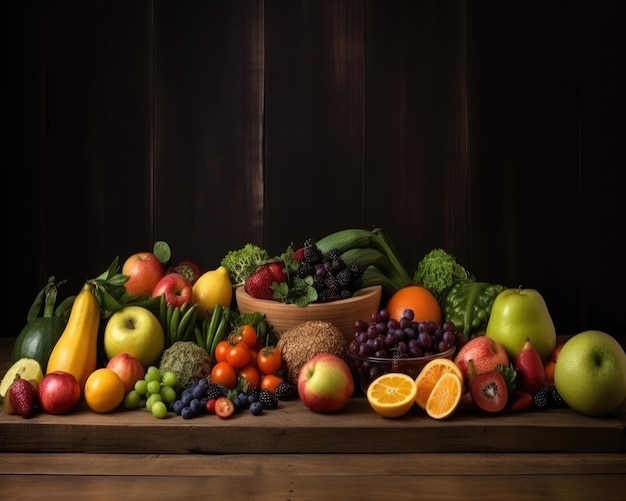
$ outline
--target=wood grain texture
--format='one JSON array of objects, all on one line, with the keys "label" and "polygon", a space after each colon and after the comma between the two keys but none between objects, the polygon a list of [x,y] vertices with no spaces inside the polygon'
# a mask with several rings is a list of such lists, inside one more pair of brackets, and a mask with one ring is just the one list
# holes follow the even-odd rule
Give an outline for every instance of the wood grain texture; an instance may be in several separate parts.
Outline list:
[{"label": "wood grain texture", "polygon": [[147,491],[157,499],[172,499],[182,495],[221,496],[228,498],[244,495],[252,499],[317,499],[329,493],[342,499],[414,499],[415,493],[429,499],[500,499],[504,491],[509,499],[587,499],[592,495],[611,500],[620,498],[626,473],[626,456],[619,454],[574,455],[568,454],[426,454],[360,455],[333,454],[277,455],[205,455],[77,454],[45,454],[5,453],[0,468],[0,493],[9,498],[29,499],[44,491],[60,495],[70,492],[93,499],[109,499],[122,495],[128,499],[144,499]]}]

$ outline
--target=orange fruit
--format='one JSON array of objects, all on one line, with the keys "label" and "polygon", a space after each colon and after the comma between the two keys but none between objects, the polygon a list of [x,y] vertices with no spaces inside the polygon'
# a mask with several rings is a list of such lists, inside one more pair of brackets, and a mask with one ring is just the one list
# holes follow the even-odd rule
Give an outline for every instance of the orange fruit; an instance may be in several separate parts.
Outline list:
[{"label": "orange fruit", "polygon": [[91,373],[86,381],[84,391],[84,397],[87,404],[92,411],[100,413],[107,413],[114,410],[123,402],[125,395],[125,389],[124,384],[118,375],[112,369],[104,368],[100,368]]},{"label": "orange fruit", "polygon": [[429,396],[426,405],[425,409],[428,415],[435,419],[444,419],[450,416],[456,411],[460,404],[463,388],[462,380],[456,373],[445,373],[438,381]]},{"label": "orange fruit", "polygon": [[553,384],[554,382],[554,371],[556,364],[553,360],[549,360],[548,361],[544,363],[545,378],[545,382],[548,384]]},{"label": "orange fruit", "polygon": [[429,290],[422,286],[414,285],[410,285],[397,290],[389,299],[386,306],[391,318],[398,320],[403,316],[405,309],[411,309],[414,314],[414,320],[419,321],[433,321],[439,325],[442,323],[442,313],[441,308],[436,298]]},{"label": "orange fruit", "polygon": [[463,381],[463,376],[461,370],[452,360],[444,358],[435,358],[427,363],[417,376],[416,381],[417,390],[416,395],[416,402],[422,409],[426,409],[428,399],[436,385],[445,373],[453,373]]},{"label": "orange fruit", "polygon": [[381,375],[377,378],[368,386],[366,394],[369,404],[376,413],[387,418],[396,418],[405,415],[412,407],[415,401],[416,389],[416,385],[414,379],[410,376],[403,373],[389,373]]}]

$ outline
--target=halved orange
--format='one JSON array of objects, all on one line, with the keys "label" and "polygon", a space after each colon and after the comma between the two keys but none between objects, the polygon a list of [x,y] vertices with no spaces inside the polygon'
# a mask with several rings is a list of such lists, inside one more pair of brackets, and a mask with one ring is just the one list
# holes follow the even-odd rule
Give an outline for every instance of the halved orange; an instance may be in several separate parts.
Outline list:
[{"label": "halved orange", "polygon": [[416,378],[417,393],[416,394],[416,403],[423,409],[425,409],[429,397],[434,387],[441,378],[443,374],[452,373],[456,375],[463,381],[462,372],[455,362],[449,359],[441,357],[433,359],[426,364]]},{"label": "halved orange", "polygon": [[453,373],[444,373],[436,384],[427,400],[426,407],[426,411],[429,416],[435,419],[445,419],[454,413],[460,405],[461,397],[463,390],[463,380]]},{"label": "halved orange", "polygon": [[396,418],[405,415],[411,408],[415,402],[417,387],[414,379],[409,375],[402,373],[388,373],[380,376],[369,384],[366,394],[369,404],[376,413],[384,417],[391,418]]}]

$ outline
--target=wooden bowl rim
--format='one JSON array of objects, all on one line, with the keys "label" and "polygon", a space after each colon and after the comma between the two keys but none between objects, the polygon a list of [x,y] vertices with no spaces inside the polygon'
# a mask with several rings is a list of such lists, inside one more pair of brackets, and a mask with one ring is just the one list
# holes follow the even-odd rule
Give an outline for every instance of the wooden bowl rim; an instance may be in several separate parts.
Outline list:
[{"label": "wooden bowl rim", "polygon": [[335,301],[322,303],[311,303],[304,307],[302,307],[292,303],[288,304],[272,300],[254,298],[245,291],[244,286],[240,286],[235,289],[236,299],[242,298],[248,301],[258,303],[260,308],[259,311],[265,311],[260,307],[263,305],[270,307],[277,308],[275,307],[298,309],[313,308],[327,308],[332,305],[340,306],[352,303],[378,294],[382,294],[382,285],[372,285],[361,289],[352,297]]}]

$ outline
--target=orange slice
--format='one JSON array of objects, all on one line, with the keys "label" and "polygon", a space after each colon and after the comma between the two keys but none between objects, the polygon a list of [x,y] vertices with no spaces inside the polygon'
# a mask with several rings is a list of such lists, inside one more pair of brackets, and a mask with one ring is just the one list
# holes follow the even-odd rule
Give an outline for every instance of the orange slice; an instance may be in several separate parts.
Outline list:
[{"label": "orange slice", "polygon": [[456,375],[463,381],[462,372],[453,360],[443,358],[436,358],[427,363],[416,378],[417,391],[416,398],[416,403],[425,410],[427,401],[433,389],[443,374],[452,373]]},{"label": "orange slice", "polygon": [[426,411],[429,416],[435,419],[444,419],[450,416],[456,411],[460,404],[463,387],[462,379],[453,373],[444,373],[436,384],[429,396],[426,405]]},{"label": "orange slice", "polygon": [[414,379],[410,376],[403,373],[388,373],[380,376],[369,384],[366,394],[369,404],[376,413],[387,418],[396,418],[405,415],[411,408],[415,402],[417,388]]}]

